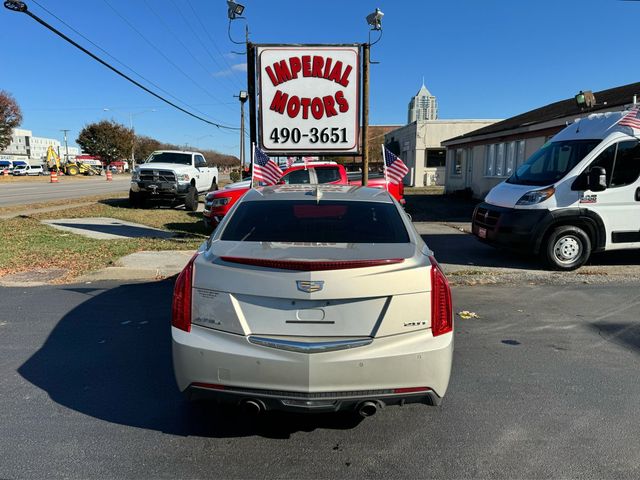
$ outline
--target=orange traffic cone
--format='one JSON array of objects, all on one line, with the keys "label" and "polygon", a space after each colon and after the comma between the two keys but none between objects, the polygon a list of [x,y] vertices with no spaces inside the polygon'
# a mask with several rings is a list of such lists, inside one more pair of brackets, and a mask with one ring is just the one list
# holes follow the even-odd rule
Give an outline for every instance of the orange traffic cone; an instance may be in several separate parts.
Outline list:
[{"label": "orange traffic cone", "polygon": [[58,176],[56,171],[55,170],[51,170],[50,173],[50,183],[58,183]]},{"label": "orange traffic cone", "polygon": [[106,174],[106,181],[112,181],[112,173],[111,171],[107,169]]}]

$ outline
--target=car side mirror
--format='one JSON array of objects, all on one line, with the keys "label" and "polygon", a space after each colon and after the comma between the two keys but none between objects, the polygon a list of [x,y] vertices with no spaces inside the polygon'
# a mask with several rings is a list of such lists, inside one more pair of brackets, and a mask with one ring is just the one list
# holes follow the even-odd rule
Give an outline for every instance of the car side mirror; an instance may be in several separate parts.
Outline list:
[{"label": "car side mirror", "polygon": [[594,166],[589,170],[588,175],[588,187],[590,191],[597,192],[603,191],[607,189],[607,184],[606,171],[604,167]]}]

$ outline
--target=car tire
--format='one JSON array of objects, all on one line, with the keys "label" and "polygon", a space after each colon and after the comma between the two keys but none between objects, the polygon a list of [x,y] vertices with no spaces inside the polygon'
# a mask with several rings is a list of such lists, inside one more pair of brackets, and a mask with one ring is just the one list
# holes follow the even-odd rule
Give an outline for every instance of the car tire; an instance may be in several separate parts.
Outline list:
[{"label": "car tire", "polygon": [[195,186],[190,186],[188,189],[187,194],[185,198],[184,205],[185,203],[185,209],[189,211],[196,211],[198,207],[199,202],[197,190]]},{"label": "car tire", "polygon": [[140,208],[142,203],[141,198],[141,196],[139,192],[135,192],[131,189],[129,192],[129,204],[130,208]]},{"label": "car tire", "polygon": [[591,253],[591,240],[588,234],[581,228],[570,225],[556,227],[547,238],[543,253],[547,263],[553,270],[568,271],[574,270],[585,264],[589,258]]},{"label": "car tire", "polygon": [[217,183],[217,179],[214,177],[210,188],[209,191],[215,191],[219,188]]}]

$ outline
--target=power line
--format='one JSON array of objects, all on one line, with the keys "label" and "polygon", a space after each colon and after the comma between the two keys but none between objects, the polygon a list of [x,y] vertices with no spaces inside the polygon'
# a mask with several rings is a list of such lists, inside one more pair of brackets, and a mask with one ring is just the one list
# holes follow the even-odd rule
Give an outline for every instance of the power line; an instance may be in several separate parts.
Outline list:
[{"label": "power line", "polygon": [[143,0],[146,6],[158,20],[162,25],[175,39],[184,49],[191,57],[203,70],[207,75],[209,77],[211,77],[211,73],[209,69],[195,56],[191,50],[170,27],[162,18],[151,6],[147,0]]},{"label": "power line", "polygon": [[105,4],[135,32],[152,48],[177,70],[208,96],[215,100],[220,102],[220,100],[212,94],[196,81],[174,62],[160,49],[156,46],[125,17],[116,9],[112,6],[108,0],[103,0]]},{"label": "power line", "polygon": [[4,6],[13,11],[24,13],[69,43],[77,48],[120,76],[162,101],[168,104],[192,117],[214,126],[218,128],[232,130],[240,130],[240,127],[233,127],[210,121],[183,108],[158,94],[108,63],[79,44],[28,10],[27,6],[24,2],[15,0],[5,0]]},{"label": "power line", "polygon": [[[226,67],[223,67],[211,53],[210,49],[206,46],[200,37],[200,35],[196,33],[196,29],[192,27],[191,23],[184,14],[181,9],[175,1],[176,0],[170,0],[186,24],[192,32],[194,36],[198,41],[202,48],[221,71],[225,71]],[[237,87],[242,88],[242,84],[235,74],[233,70],[224,59],[223,56],[223,60],[227,66],[232,75]],[[199,17],[196,15],[198,21],[205,31],[206,34],[209,35],[207,30],[204,27]],[[216,48],[217,46],[210,35],[209,37]]]},{"label": "power line", "polygon": [[148,83],[152,85],[172,98],[189,108],[205,116],[210,116],[204,112],[185,102],[137,72],[131,67],[124,63],[84,35],[57,15],[46,8],[36,0],[31,0],[37,5],[68,28],[84,39],[118,63],[126,68],[134,74]]},{"label": "power line", "polygon": [[[217,44],[205,26],[197,13],[194,8],[190,0],[187,0],[187,3],[191,10],[194,16],[207,36],[218,53],[234,77],[238,82],[239,85],[244,85],[244,82],[240,81],[235,72],[223,53],[220,50]],[[175,0],[170,0],[175,3]]]}]

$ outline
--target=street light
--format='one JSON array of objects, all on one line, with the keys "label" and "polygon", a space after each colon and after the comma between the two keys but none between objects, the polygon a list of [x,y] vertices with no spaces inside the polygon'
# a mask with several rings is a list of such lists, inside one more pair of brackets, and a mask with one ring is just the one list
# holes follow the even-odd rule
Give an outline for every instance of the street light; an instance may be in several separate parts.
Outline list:
[{"label": "street light", "polygon": [[375,30],[377,31],[382,30],[382,19],[384,14],[379,8],[375,8],[377,9],[371,14],[367,15],[366,19],[367,23],[371,26],[371,30]]},{"label": "street light", "polygon": [[232,0],[227,0],[228,10],[228,17],[231,21],[241,16],[244,11],[245,7],[243,5],[239,4]]},{"label": "street light", "polygon": [[[363,90],[362,95],[362,150],[362,186],[367,186],[368,182],[369,154],[369,141],[368,137],[369,115],[369,76],[371,60],[370,59],[370,48],[382,38],[382,19],[385,14],[377,7],[374,12],[366,16],[366,21],[370,27],[369,34],[369,42],[362,44],[362,51],[363,79],[362,86]],[[375,42],[371,43],[371,31],[377,31],[380,33],[378,38]]]}]

